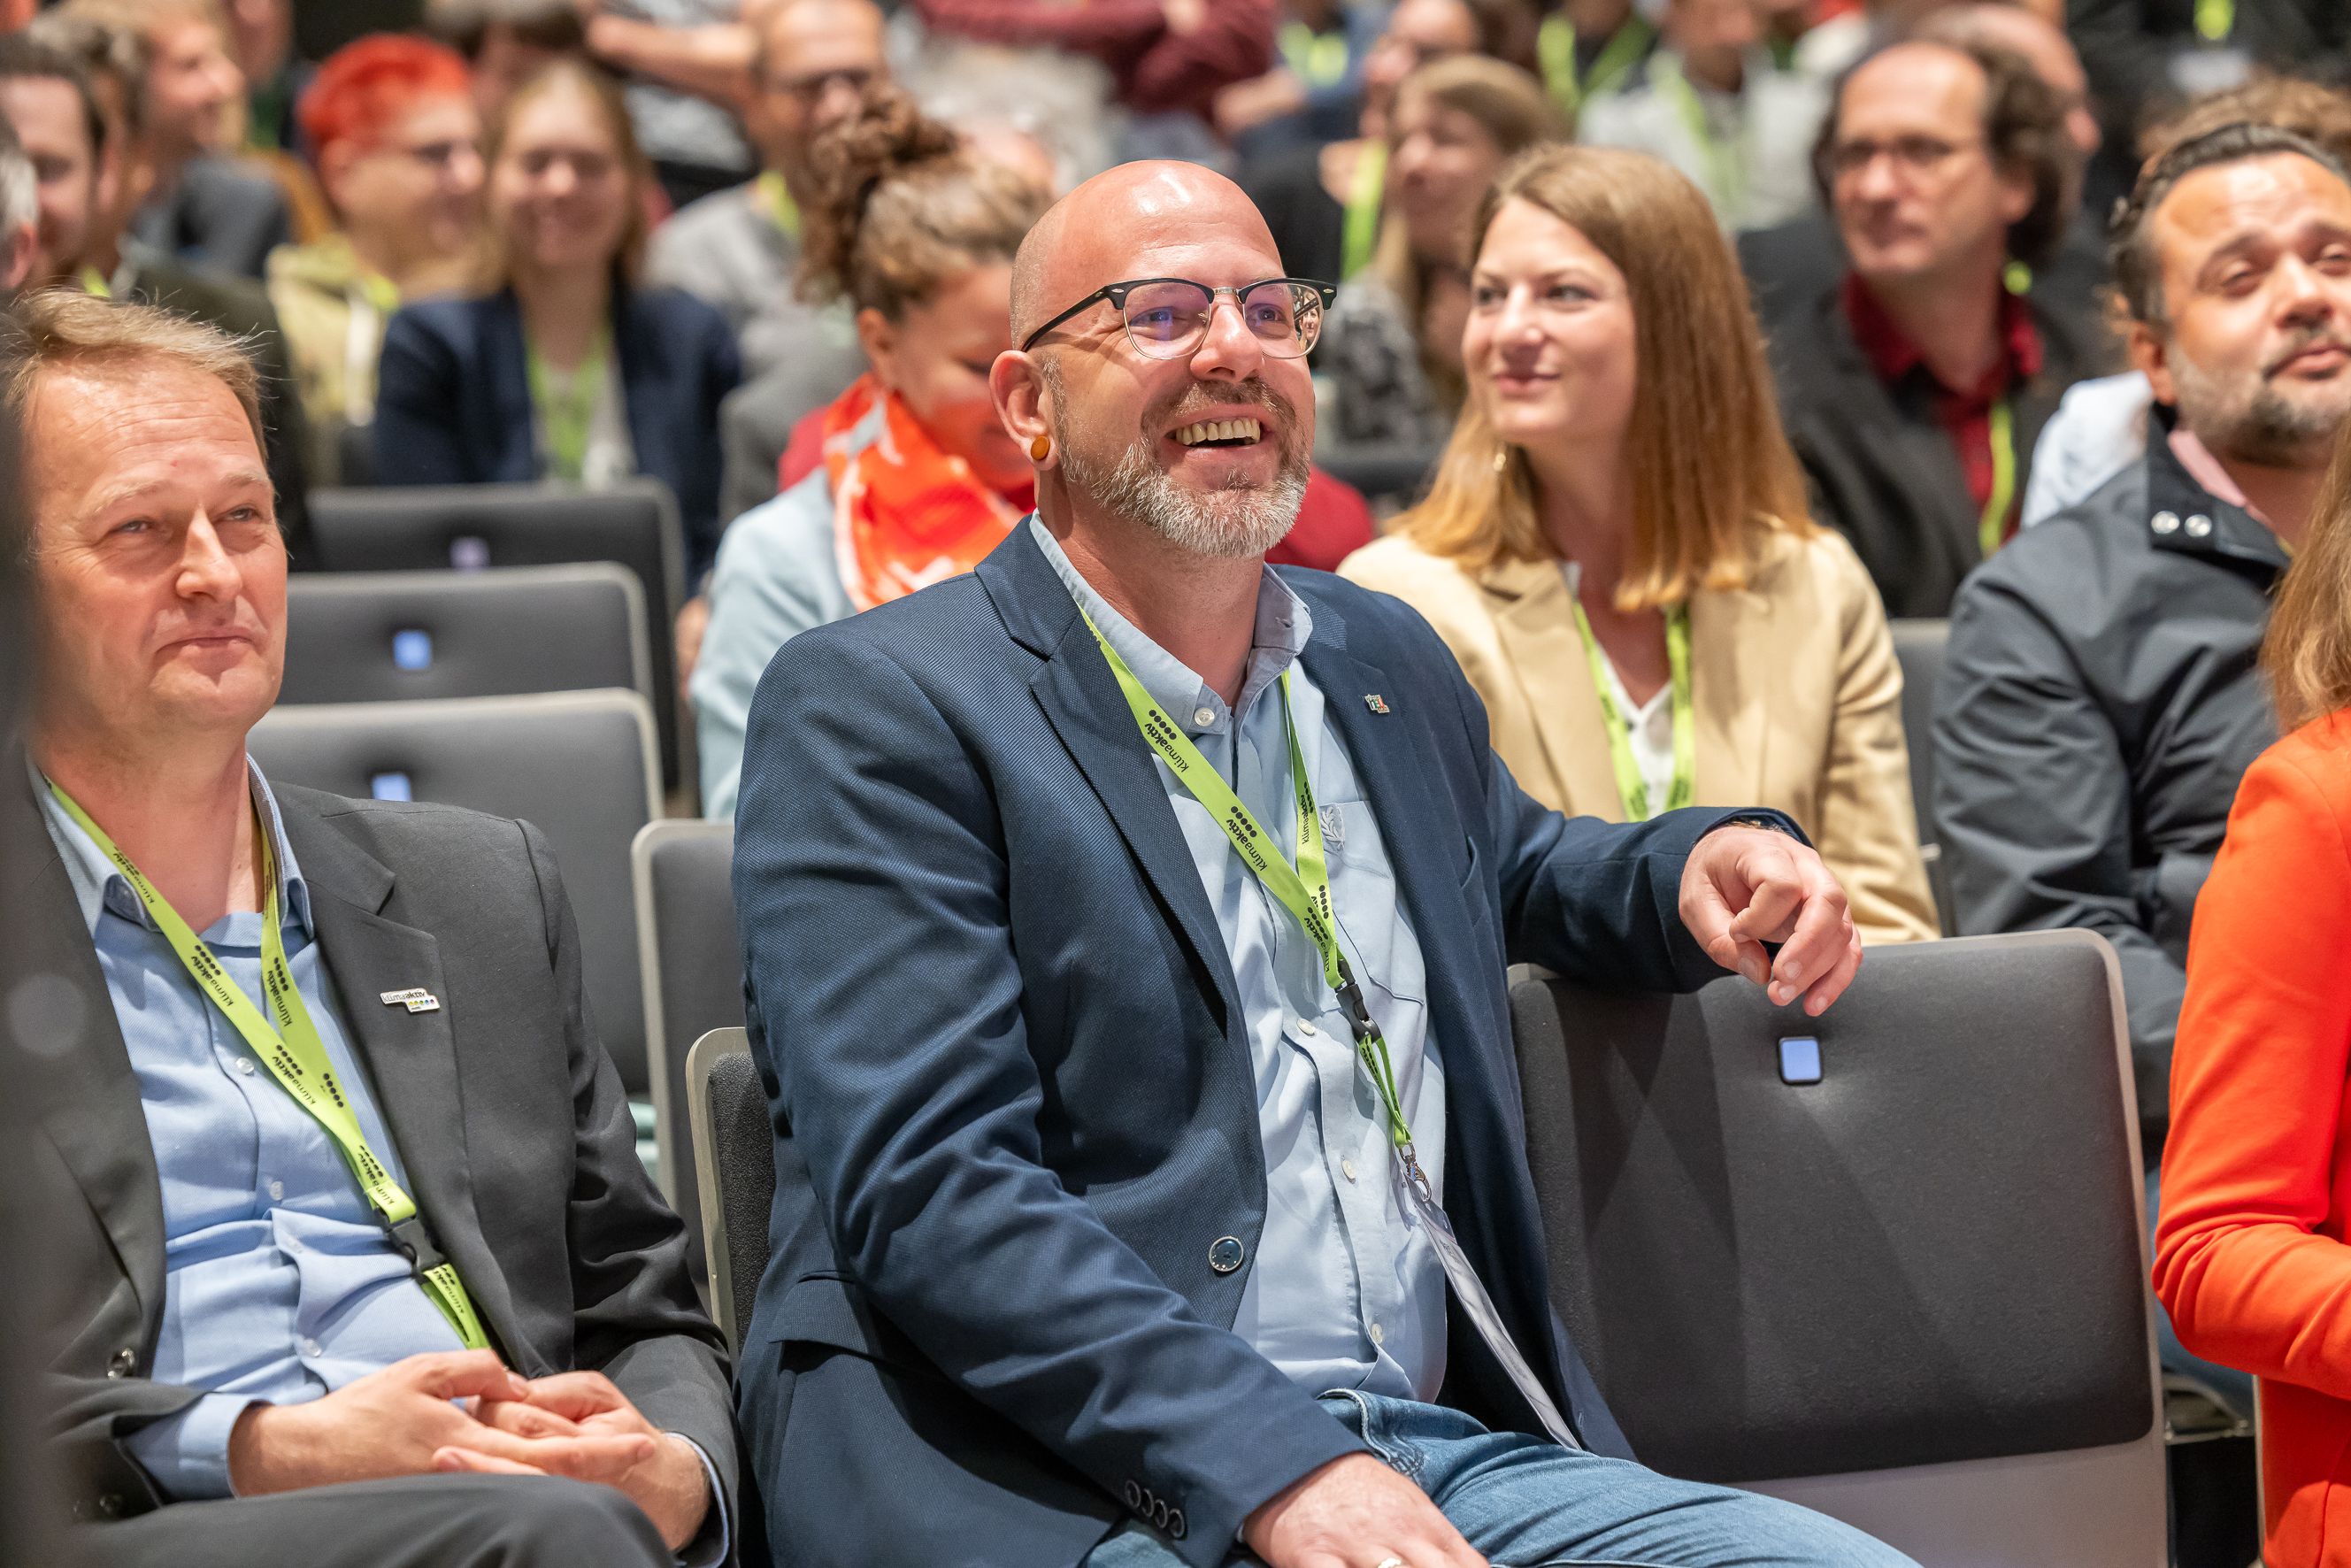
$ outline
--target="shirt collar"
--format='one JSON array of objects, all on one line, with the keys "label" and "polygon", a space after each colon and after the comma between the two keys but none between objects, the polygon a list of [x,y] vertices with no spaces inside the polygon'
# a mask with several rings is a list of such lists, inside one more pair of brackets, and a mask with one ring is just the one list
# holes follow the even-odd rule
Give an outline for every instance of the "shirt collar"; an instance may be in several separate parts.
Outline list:
[{"label": "shirt collar", "polygon": [[[106,854],[56,799],[45,776],[27,753],[26,764],[30,786],[41,806],[48,832],[64,863],[87,929],[94,938],[101,914],[108,911],[152,931],[156,928],[135,892]],[[298,922],[306,937],[316,938],[307,886],[283,828],[279,809],[258,765],[248,756],[247,764],[253,794],[275,848],[280,904],[287,916]]]},{"label": "shirt collar", "polygon": [[[1937,381],[1936,385],[1949,394],[1989,403],[2013,386],[2039,373],[2043,361],[2043,348],[2026,298],[2001,287],[1997,329],[2002,351],[1982,379],[1972,387],[1950,388]],[[1923,352],[1892,319],[1857,273],[1848,271],[1842,288],[1842,303],[1856,341],[1882,381],[1893,386],[1924,363]]]},{"label": "shirt collar", "polygon": [[1193,734],[1222,732],[1233,712],[1247,716],[1257,700],[1292,664],[1311,636],[1311,610],[1270,566],[1262,568],[1249,662],[1238,705],[1230,709],[1201,677],[1144,634],[1113,607],[1080,574],[1038,516],[1031,514],[1029,525],[1038,545],[1072,598],[1155,701],[1181,727]]}]

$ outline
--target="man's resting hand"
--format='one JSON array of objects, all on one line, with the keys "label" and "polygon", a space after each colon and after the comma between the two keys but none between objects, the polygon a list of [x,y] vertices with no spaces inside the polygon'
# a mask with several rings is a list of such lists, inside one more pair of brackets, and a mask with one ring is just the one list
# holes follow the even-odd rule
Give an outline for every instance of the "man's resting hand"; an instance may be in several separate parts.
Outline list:
[{"label": "man's resting hand", "polygon": [[1354,1453],[1326,1462],[1249,1513],[1243,1529],[1247,1544],[1272,1568],[1374,1568],[1395,1558],[1413,1568],[1489,1568],[1486,1562],[1418,1487],[1370,1454]]},{"label": "man's resting hand", "polygon": [[601,1374],[572,1374],[529,1382],[509,1372],[489,1350],[413,1355],[313,1401],[288,1405],[254,1404],[242,1412],[231,1434],[228,1457],[232,1489],[242,1497],[369,1479],[453,1470],[559,1475],[615,1487],[639,1504],[674,1548],[694,1537],[708,1504],[708,1486],[697,1451],[684,1439],[654,1430]]},{"label": "man's resting hand", "polygon": [[[1817,1017],[1844,991],[1862,963],[1862,945],[1849,914],[1845,894],[1815,852],[1785,833],[1733,824],[1708,831],[1687,860],[1678,899],[1680,915],[1689,931],[1714,961],[1765,987],[1774,1005],[1785,1005],[1802,996],[1807,1015]],[[1762,943],[1782,943],[1776,963],[1768,960]]]}]

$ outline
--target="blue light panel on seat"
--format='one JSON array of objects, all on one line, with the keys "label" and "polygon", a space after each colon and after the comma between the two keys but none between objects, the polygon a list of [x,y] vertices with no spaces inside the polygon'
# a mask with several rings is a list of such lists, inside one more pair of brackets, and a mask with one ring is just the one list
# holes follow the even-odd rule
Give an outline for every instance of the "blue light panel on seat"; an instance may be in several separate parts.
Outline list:
[{"label": "blue light panel on seat", "polygon": [[1784,1082],[1793,1085],[1819,1083],[1823,1076],[1820,1046],[1816,1037],[1786,1037],[1779,1041],[1781,1076]]}]

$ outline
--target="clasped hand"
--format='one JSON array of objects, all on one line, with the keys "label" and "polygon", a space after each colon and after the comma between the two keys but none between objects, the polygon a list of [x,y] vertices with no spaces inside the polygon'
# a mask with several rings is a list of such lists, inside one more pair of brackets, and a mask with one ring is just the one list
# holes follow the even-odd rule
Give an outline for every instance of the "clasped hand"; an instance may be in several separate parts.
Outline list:
[{"label": "clasped hand", "polygon": [[283,1406],[252,1405],[238,1417],[228,1449],[232,1486],[242,1497],[373,1479],[437,1472],[557,1475],[613,1487],[640,1505],[674,1551],[695,1536],[710,1503],[707,1481],[698,1451],[684,1438],[654,1429],[609,1379],[592,1371],[524,1380],[486,1350],[413,1355],[312,1402]]}]

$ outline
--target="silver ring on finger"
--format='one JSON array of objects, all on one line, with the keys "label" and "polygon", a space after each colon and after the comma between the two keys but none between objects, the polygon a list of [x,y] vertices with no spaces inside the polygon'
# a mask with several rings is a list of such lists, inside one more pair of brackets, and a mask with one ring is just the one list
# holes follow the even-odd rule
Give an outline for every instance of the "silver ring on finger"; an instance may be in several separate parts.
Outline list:
[{"label": "silver ring on finger", "polygon": [[1382,1560],[1374,1568],[1411,1568],[1405,1560],[1399,1556],[1391,1555]]}]

